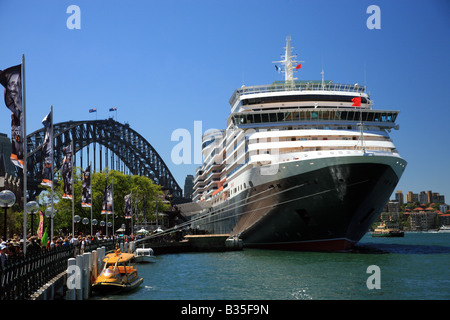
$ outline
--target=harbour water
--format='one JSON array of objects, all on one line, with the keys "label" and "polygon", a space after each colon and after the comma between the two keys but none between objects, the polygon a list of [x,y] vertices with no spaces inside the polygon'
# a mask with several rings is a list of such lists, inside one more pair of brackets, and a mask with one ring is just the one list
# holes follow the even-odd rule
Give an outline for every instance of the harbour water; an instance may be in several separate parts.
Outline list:
[{"label": "harbour water", "polygon": [[[404,238],[372,238],[368,232],[358,244],[365,250],[355,253],[330,253],[275,251],[250,249],[231,252],[170,254],[158,256],[156,263],[137,265],[139,273],[144,279],[143,285],[135,292],[117,295],[94,297],[94,299],[118,300],[331,300],[450,300],[450,233],[424,232],[406,232]],[[379,289],[368,289],[368,278],[376,274],[368,270],[369,265],[379,267],[378,277]]]}]

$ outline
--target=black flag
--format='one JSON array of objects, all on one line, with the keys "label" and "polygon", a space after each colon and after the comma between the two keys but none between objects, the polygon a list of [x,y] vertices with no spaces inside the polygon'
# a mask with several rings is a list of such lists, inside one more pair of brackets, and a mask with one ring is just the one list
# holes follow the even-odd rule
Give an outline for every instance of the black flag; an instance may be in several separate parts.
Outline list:
[{"label": "black flag", "polygon": [[132,195],[131,193],[127,195],[124,198],[125,205],[124,210],[125,219],[131,219],[132,215]]},{"label": "black flag", "polygon": [[72,199],[73,194],[72,193],[72,152],[70,144],[69,146],[63,148],[64,157],[62,171],[64,183],[64,191],[63,198],[66,199]]},{"label": "black flag", "polygon": [[44,166],[42,174],[42,180],[41,184],[47,186],[51,187],[53,182],[52,162],[53,158],[53,145],[52,140],[53,142],[52,121],[52,111],[42,120],[42,124],[44,125],[45,129],[45,136],[42,150],[43,154],[43,160]]},{"label": "black flag", "polygon": [[23,120],[24,122],[22,103],[22,90],[21,69],[21,65],[16,65],[0,72],[0,82],[5,88],[5,92],[4,97],[6,106],[11,112],[11,135],[12,145],[11,160],[17,167],[23,168]]},{"label": "black flag", "polygon": [[112,208],[113,203],[113,199],[112,184],[111,184],[107,186],[105,190],[104,201],[102,207],[101,215],[102,214],[111,214],[113,213]]},{"label": "black flag", "polygon": [[83,173],[82,192],[82,207],[86,207],[89,208],[92,206],[91,195],[91,190],[90,167],[89,165]]}]

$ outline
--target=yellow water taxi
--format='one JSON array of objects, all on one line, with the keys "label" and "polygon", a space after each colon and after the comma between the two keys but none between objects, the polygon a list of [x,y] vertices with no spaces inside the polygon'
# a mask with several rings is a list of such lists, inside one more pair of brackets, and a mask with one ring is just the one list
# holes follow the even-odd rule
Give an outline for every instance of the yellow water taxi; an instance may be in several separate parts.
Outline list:
[{"label": "yellow water taxi", "polygon": [[114,253],[107,254],[103,260],[104,265],[102,271],[92,285],[92,290],[99,292],[113,292],[128,291],[138,288],[143,282],[143,278],[139,277],[135,268],[131,265],[131,261],[135,258],[133,254],[123,253],[117,247]]}]

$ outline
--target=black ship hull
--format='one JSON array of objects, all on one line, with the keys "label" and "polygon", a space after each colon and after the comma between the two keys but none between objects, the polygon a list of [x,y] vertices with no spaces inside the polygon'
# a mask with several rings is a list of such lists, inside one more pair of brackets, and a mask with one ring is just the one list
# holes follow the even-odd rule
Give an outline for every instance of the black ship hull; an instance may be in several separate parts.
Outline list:
[{"label": "black ship hull", "polygon": [[288,175],[278,174],[268,182],[255,185],[249,180],[250,185],[234,197],[210,209],[206,216],[191,226],[197,224],[211,233],[229,233],[242,239],[245,247],[272,249],[328,251],[345,250],[349,249],[358,242],[377,218],[398,183],[402,170],[396,170],[391,159],[386,162],[380,161],[374,162],[362,161],[338,162],[328,165],[320,165],[310,170]]}]

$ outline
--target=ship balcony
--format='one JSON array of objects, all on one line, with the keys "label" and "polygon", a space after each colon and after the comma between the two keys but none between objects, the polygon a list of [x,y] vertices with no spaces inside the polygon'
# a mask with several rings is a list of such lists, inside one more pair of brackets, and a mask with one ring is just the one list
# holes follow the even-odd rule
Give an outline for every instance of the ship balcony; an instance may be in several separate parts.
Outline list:
[{"label": "ship balcony", "polygon": [[[249,144],[249,152],[255,152],[264,153],[269,150],[272,153],[276,152],[277,153],[284,149],[289,149],[296,148],[300,150],[304,149],[308,150],[309,148],[340,149],[355,148],[361,145],[361,139],[354,139],[350,140],[305,140],[269,142],[265,143],[264,142]],[[382,141],[378,140],[364,139],[364,145],[368,148],[380,148],[389,149],[393,150],[395,147],[392,141],[386,140]]]},{"label": "ship balcony", "polygon": [[256,154],[258,155],[254,155],[250,156],[249,164],[264,165],[268,165],[274,162],[278,162],[279,155],[261,154]]},{"label": "ship balcony", "polygon": [[220,177],[221,171],[215,170],[216,171],[212,171],[207,177],[204,182],[207,184],[210,183],[208,182],[215,179],[219,179],[220,181]]},{"label": "ship balcony", "polygon": [[205,186],[202,186],[196,189],[193,190],[195,190],[199,193],[201,194],[201,193],[205,191],[206,187],[205,189]]},{"label": "ship balcony", "polygon": [[204,180],[199,181],[195,182],[193,187],[194,189],[203,187],[204,185]]},{"label": "ship balcony", "polygon": [[223,164],[221,158],[219,163],[213,163],[209,165],[205,171],[206,177],[205,181],[209,175],[212,173],[220,172],[222,170],[221,167]]},{"label": "ship balcony", "polygon": [[206,176],[206,171],[203,170],[201,173],[202,174],[197,175],[194,180],[194,185],[196,182],[203,181],[204,181]]},{"label": "ship balcony", "polygon": [[209,190],[211,186],[216,185],[217,188],[217,186],[220,182],[220,178],[216,178],[211,180],[205,185],[205,189]]},{"label": "ship balcony", "polygon": [[334,125],[349,126],[356,125],[362,121],[365,126],[372,126],[390,129],[392,128],[397,129],[398,127],[395,122],[399,112],[356,108],[355,109],[339,110],[329,108],[317,109],[312,108],[308,109],[302,109],[288,109],[281,111],[277,110],[273,110],[231,113],[230,117],[236,127],[243,128],[248,128],[266,126],[306,125],[313,126],[330,126]]},{"label": "ship balcony", "polygon": [[199,192],[201,193],[193,194],[193,198],[192,201],[195,202],[200,200],[203,194],[203,192]]},{"label": "ship balcony", "polygon": [[270,85],[264,85],[244,87],[244,86],[234,91],[229,101],[230,106],[233,108],[236,106],[237,102],[249,96],[256,96],[264,94],[273,94],[280,95],[280,93],[311,92],[311,91],[328,92],[345,92],[354,93],[355,95],[366,94],[366,87],[364,86],[345,84],[333,83],[330,81],[326,81],[323,83],[320,81],[311,81],[305,82],[296,81],[293,83],[288,83],[284,82],[276,82]]}]

